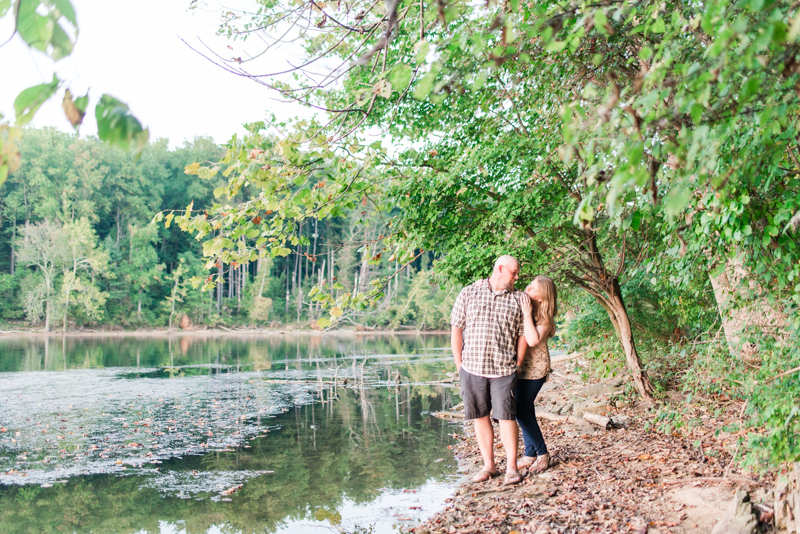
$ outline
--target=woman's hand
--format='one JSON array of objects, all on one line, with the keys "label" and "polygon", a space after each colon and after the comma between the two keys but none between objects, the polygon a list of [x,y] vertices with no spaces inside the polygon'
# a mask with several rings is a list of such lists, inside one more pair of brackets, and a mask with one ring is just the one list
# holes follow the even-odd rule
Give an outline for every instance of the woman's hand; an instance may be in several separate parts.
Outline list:
[{"label": "woman's hand", "polygon": [[523,293],[520,299],[520,306],[524,317],[528,317],[532,315],[533,305],[531,298],[527,294]]}]

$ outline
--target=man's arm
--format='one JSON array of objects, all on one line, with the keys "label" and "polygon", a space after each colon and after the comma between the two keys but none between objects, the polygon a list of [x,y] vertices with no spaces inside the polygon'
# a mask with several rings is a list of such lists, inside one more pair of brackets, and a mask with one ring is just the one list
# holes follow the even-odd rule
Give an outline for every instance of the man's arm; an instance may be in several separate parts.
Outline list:
[{"label": "man's arm", "polygon": [[528,345],[525,336],[519,336],[517,346],[517,367],[520,367],[522,364],[527,351]]},{"label": "man's arm", "polygon": [[459,328],[454,326],[451,329],[451,348],[457,370],[459,373],[462,363],[463,337],[463,328]]}]

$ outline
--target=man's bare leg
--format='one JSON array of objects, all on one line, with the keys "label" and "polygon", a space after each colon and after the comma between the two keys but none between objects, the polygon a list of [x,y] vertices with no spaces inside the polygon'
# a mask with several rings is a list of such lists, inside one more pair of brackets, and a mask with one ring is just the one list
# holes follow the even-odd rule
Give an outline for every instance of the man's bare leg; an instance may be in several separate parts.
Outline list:
[{"label": "man's bare leg", "polygon": [[500,438],[506,453],[507,465],[506,473],[517,473],[518,432],[517,422],[514,420],[499,420]]},{"label": "man's bare leg", "polygon": [[493,473],[497,472],[493,450],[493,431],[489,415],[485,417],[473,420],[478,444],[484,463],[484,470]]}]

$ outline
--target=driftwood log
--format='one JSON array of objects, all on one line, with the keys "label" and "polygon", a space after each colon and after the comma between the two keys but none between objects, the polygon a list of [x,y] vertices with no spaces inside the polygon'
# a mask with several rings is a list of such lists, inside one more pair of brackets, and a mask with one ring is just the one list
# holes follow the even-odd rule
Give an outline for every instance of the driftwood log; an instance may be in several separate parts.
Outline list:
[{"label": "driftwood log", "polygon": [[443,419],[459,420],[463,420],[465,416],[463,412],[441,411],[443,412],[434,412],[431,414],[435,417]]},{"label": "driftwood log", "polygon": [[590,423],[603,429],[606,430],[611,426],[612,422],[610,418],[600,415],[589,413],[584,413],[583,417],[579,417],[574,415],[569,416],[554,414],[550,412],[542,411],[537,411],[535,415],[539,418],[560,422],[569,422],[578,425],[586,423]]}]

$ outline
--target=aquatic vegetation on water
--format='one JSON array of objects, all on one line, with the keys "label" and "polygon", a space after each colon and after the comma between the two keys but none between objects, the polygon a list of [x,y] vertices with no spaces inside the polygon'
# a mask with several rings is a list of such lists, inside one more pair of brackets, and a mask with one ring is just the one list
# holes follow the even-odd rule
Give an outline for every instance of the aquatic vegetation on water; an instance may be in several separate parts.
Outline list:
[{"label": "aquatic vegetation on water", "polygon": [[0,373],[0,447],[0,522],[8,532],[157,532],[172,524],[175,531],[206,532],[210,527],[233,532],[298,532],[321,526],[353,531],[358,525],[373,525],[376,533],[394,531],[393,525],[415,522],[434,512],[451,492],[454,459],[448,447],[453,442],[448,424],[426,414],[459,402],[455,390],[444,385],[422,383],[447,378],[449,359],[443,351],[422,351],[416,354],[381,350],[380,354],[345,357],[303,352],[303,359],[274,359],[270,369],[254,371],[248,358],[239,358],[237,366],[227,362],[174,361],[172,365],[73,370],[53,372]]}]

